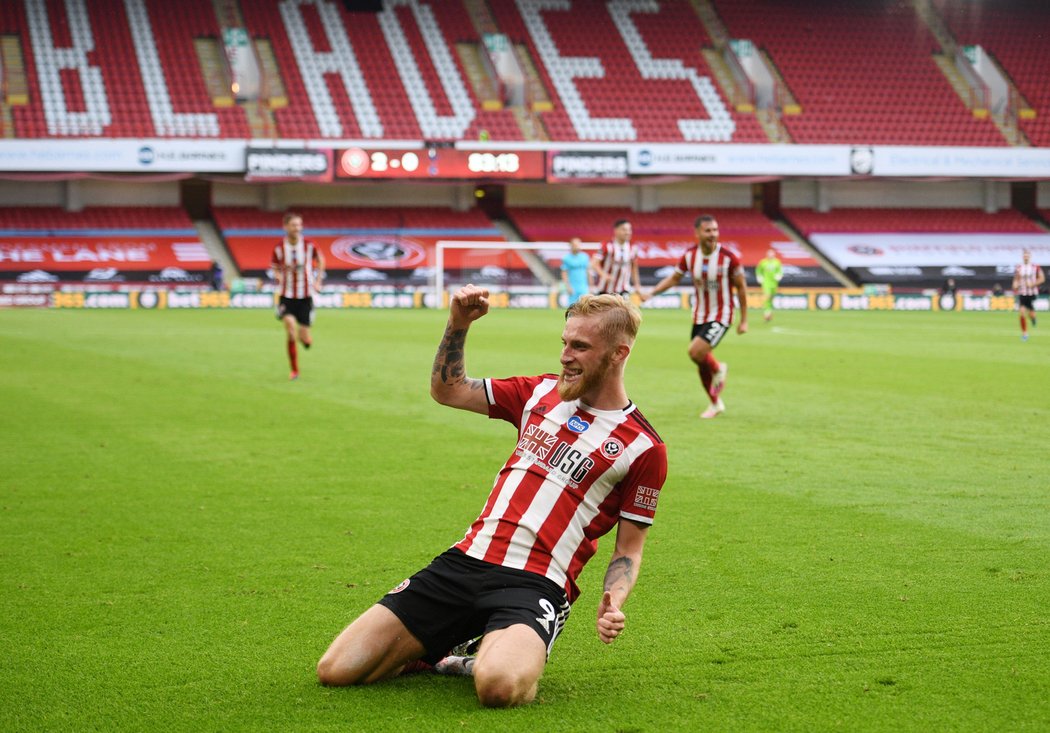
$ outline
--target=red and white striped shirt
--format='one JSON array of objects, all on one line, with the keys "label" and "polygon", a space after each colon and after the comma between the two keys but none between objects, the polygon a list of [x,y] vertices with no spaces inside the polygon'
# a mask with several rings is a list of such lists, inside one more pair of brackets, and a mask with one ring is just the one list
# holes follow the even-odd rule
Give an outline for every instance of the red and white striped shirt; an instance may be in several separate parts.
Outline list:
[{"label": "red and white striped shirt", "polygon": [[633,291],[633,266],[638,256],[638,248],[629,242],[619,243],[612,241],[603,244],[601,248],[596,255],[600,261],[600,268],[607,274],[599,279],[598,291],[602,293],[625,293]]},{"label": "red and white striped shirt", "polygon": [[577,401],[563,402],[557,392],[556,375],[484,380],[490,418],[507,420],[518,428],[518,445],[498,474],[482,513],[455,548],[479,560],[541,574],[564,588],[570,603],[580,594],[575,579],[596,550],[598,540],[623,518],[651,525],[667,469],[665,444],[633,404],[621,410],[596,410]]},{"label": "red and white striped shirt", "polygon": [[740,263],[737,255],[730,250],[717,244],[710,255],[705,255],[697,244],[684,254],[674,270],[680,274],[691,274],[695,292],[695,300],[693,312],[693,323],[698,324],[715,321],[728,325],[732,323],[734,311],[734,304],[732,287],[733,279],[740,271]]},{"label": "red and white striped shirt", "polygon": [[320,256],[313,243],[302,239],[294,245],[285,240],[276,245],[272,253],[270,265],[276,276],[280,285],[279,295],[289,298],[301,299],[312,297],[320,266]]},{"label": "red and white striped shirt", "polygon": [[1018,284],[1017,291],[1017,295],[1030,296],[1034,296],[1038,295],[1038,276],[1041,270],[1039,266],[1032,262],[1018,264],[1015,270],[1015,277]]}]

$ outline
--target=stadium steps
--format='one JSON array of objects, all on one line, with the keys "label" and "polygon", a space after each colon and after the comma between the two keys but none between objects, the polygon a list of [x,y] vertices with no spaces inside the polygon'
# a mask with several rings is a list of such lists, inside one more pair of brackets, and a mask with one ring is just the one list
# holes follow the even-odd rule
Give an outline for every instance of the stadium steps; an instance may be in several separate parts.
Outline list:
[{"label": "stadium steps", "polygon": [[254,44],[262,75],[263,92],[260,101],[264,95],[268,104],[267,117],[271,128],[276,129],[270,111],[271,110],[284,108],[288,106],[288,96],[281,76],[280,69],[271,41],[267,39],[257,39]]},{"label": "stadium steps", "polygon": [[533,111],[539,112],[552,110],[554,105],[549,93],[542,81],[536,64],[526,44],[517,43],[512,45],[516,57],[526,77],[525,81],[527,89],[527,104],[531,105]]},{"label": "stadium steps", "polygon": [[501,32],[493,16],[487,0],[463,0],[463,4],[479,37],[483,38],[485,34]]},{"label": "stadium steps", "polygon": [[259,101],[245,101],[239,104],[244,110],[251,134],[253,139],[274,139],[278,137],[276,127],[271,110]]},{"label": "stadium steps", "polygon": [[[937,40],[943,50],[943,54],[934,54],[934,60],[967,106],[976,112],[970,87],[956,68],[953,60],[958,46],[958,42],[946,23],[929,0],[911,0],[917,14]],[[1004,113],[990,115],[992,120],[1006,141],[1013,146],[1030,146],[1029,140],[1019,128],[1016,118]],[[1009,81],[1011,98],[1019,95],[1011,79],[996,61],[1004,77]]]},{"label": "stadium steps", "polygon": [[193,42],[207,92],[215,107],[224,108],[233,107],[234,99],[231,92],[231,81],[226,66],[225,58],[217,40],[212,38],[196,38]]},{"label": "stadium steps", "polygon": [[[4,93],[4,103],[5,109],[9,106],[20,106],[28,104],[28,90],[21,44],[18,36],[6,35],[0,38],[0,86]],[[10,129],[5,123],[5,129]]]},{"label": "stadium steps", "polygon": [[222,236],[215,224],[209,220],[194,220],[194,225],[202,242],[207,250],[211,259],[221,265],[227,282],[241,277],[240,271],[228,249]]},{"label": "stadium steps", "polygon": [[911,4],[915,10],[917,15],[927,27],[943,50],[945,57],[953,57],[957,46],[957,42],[945,23],[929,0],[911,0]]},{"label": "stadium steps", "polygon": [[816,260],[820,263],[824,270],[833,276],[843,287],[850,288],[858,287],[857,283],[853,282],[846,273],[837,267],[809,242],[807,238],[785,218],[781,216],[775,219],[771,219],[772,223],[783,233],[806,250]]},{"label": "stadium steps", "polygon": [[754,101],[750,99],[746,90],[742,88],[733,74],[720,51],[715,49],[705,48],[701,52],[710,69],[717,84],[720,88],[725,99],[729,100],[734,109],[739,113],[749,113],[754,111]]},{"label": "stadium steps", "polygon": [[455,45],[456,53],[477,98],[481,103],[484,110],[491,111],[497,111],[503,109],[503,103],[497,82],[489,75],[480,57],[481,51],[477,44],[461,42]]},{"label": "stadium steps", "polygon": [[710,0],[690,0],[690,3],[704,27],[715,48],[720,50],[726,46],[731,38],[728,31]]},{"label": "stadium steps", "polygon": [[[520,250],[516,252],[526,264],[531,272],[540,282],[549,287],[556,287],[560,280],[560,276],[553,273],[535,252],[527,250]],[[492,223],[497,227],[508,242],[523,242],[528,241],[509,219],[493,218]]]},{"label": "stadium steps", "polygon": [[[975,117],[985,116],[988,111],[976,104],[973,91],[956,67],[952,57],[944,54],[934,54],[932,57],[964,104],[973,112]],[[1011,146],[1030,146],[1029,141],[1017,124],[1016,118],[1012,119],[1004,112],[988,115],[1005,139]],[[1011,92],[1013,96],[1018,94],[1011,80]],[[1009,78],[1004,72],[1004,77]]]}]

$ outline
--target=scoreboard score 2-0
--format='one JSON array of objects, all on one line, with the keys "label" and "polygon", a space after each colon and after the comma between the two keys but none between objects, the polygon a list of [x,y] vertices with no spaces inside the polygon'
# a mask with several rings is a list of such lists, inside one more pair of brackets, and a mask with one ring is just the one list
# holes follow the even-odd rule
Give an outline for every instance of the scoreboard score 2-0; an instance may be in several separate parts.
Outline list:
[{"label": "scoreboard score 2-0", "polygon": [[343,179],[497,179],[542,180],[547,176],[544,151],[471,151],[440,147],[430,147],[415,149],[369,149],[354,147],[337,151],[336,176]]}]

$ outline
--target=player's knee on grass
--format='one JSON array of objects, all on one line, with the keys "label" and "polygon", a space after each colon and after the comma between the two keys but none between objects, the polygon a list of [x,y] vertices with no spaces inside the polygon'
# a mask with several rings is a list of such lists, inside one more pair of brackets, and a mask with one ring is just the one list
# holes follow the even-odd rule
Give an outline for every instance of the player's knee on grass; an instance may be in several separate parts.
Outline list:
[{"label": "player's knee on grass", "polygon": [[482,665],[480,661],[474,665],[474,673],[475,687],[479,701],[483,706],[497,708],[527,704],[535,698],[538,680],[531,675],[522,673],[505,665]]},{"label": "player's knee on grass", "polygon": [[328,652],[319,661],[317,667],[317,676],[320,683],[326,686],[346,686],[357,684],[360,677],[360,673],[341,661],[335,654]]}]

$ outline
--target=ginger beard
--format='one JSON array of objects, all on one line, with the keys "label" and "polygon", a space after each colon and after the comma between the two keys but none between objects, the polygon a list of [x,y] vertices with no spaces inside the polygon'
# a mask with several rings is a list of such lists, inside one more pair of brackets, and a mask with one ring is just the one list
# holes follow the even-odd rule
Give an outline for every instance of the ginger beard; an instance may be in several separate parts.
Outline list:
[{"label": "ginger beard", "polygon": [[557,390],[562,400],[566,402],[574,401],[591,391],[597,389],[605,380],[613,365],[613,349],[609,349],[603,356],[598,365],[589,371],[585,367],[564,365],[558,379]]}]

